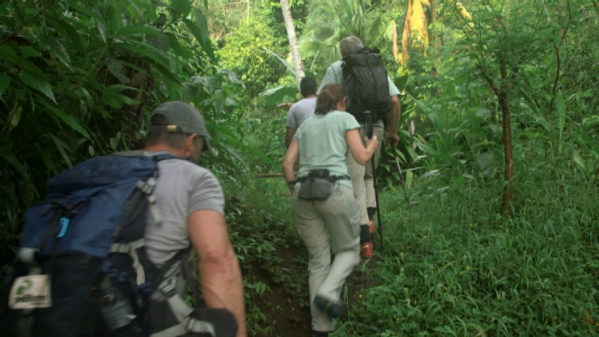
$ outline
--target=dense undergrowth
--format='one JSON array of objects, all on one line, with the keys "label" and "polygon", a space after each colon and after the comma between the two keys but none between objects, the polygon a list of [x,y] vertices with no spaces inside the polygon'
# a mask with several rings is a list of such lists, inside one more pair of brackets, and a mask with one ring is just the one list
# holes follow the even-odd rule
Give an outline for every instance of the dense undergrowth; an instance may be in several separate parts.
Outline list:
[{"label": "dense undergrowth", "polygon": [[[541,158],[521,148],[522,160],[518,165],[515,215],[507,221],[498,215],[500,183],[482,178],[472,178],[459,185],[443,188],[448,177],[440,175],[415,180],[410,189],[411,207],[407,208],[400,185],[389,185],[381,190],[380,198],[384,232],[384,250],[377,250],[377,259],[359,267],[373,279],[371,288],[346,290],[347,319],[339,323],[335,336],[589,336],[599,333],[599,243],[598,188],[555,158]],[[257,335],[282,336],[275,328],[277,321],[290,307],[279,307],[267,318],[260,312],[270,305],[259,301],[260,297],[271,290],[270,285],[280,283],[287,287],[288,301],[303,301],[306,308],[306,258],[303,247],[295,234],[289,207],[289,198],[284,196],[284,185],[277,179],[267,181],[257,180],[247,189],[254,195],[230,207],[229,220],[234,223],[242,218],[246,228],[235,232],[233,239],[241,256],[247,293],[249,326]],[[277,249],[293,250],[297,262],[286,266]],[[275,278],[271,284],[257,278],[263,271]],[[245,202],[252,202],[250,209],[237,208]],[[255,204],[254,194],[259,192],[261,203]]]},{"label": "dense undergrowth", "polygon": [[495,191],[502,187],[485,181],[470,181],[460,190],[439,191],[438,179],[429,179],[417,183],[418,203],[410,209],[395,206],[403,201],[400,193],[385,193],[382,198],[387,221],[386,248],[383,259],[375,266],[379,285],[364,292],[361,305],[354,307],[354,319],[344,324],[339,336],[369,335],[393,336],[591,336],[598,332],[597,316],[599,299],[598,288],[597,240],[599,219],[597,188],[573,177],[560,183],[546,178],[551,171],[528,172],[523,166],[517,195],[523,199],[514,217],[508,221],[496,216],[492,206],[497,204]]},{"label": "dense undergrowth", "polygon": [[[593,166],[597,155],[593,134],[580,141],[577,123],[572,122],[562,130],[563,138],[558,149],[555,130],[542,136],[533,128],[514,130],[520,141],[515,145],[515,168],[512,218],[505,220],[501,211],[503,183],[500,154],[481,165],[480,155],[465,152],[455,164],[425,154],[433,149],[422,145],[439,146],[425,140],[418,148],[424,155],[409,165],[402,161],[404,177],[408,177],[409,208],[406,203],[393,157],[385,156],[378,171],[384,248],[380,250],[380,239],[375,238],[376,258],[359,266],[348,282],[344,295],[347,312],[346,318],[338,323],[334,336],[588,336],[599,334],[599,187]],[[307,254],[295,231],[288,192],[281,178],[257,178],[249,175],[237,185],[224,187],[234,196],[228,207],[228,220],[233,232],[232,237],[242,263],[245,281],[249,328],[253,336],[305,336],[309,327],[307,281]],[[445,125],[448,140],[456,135],[451,125]],[[356,284],[351,278],[369,278],[366,285]],[[305,311],[292,317],[289,325],[290,309]],[[454,146],[469,146],[456,137]]]},{"label": "dense undergrowth", "polygon": [[[406,65],[391,57],[391,40],[375,31],[362,37],[367,43],[382,48],[390,74],[403,92],[399,156],[411,201],[407,207],[393,155],[384,157],[378,170],[384,249],[375,241],[376,258],[358,267],[343,294],[348,316],[338,324],[337,336],[599,336],[599,153],[597,5],[586,1],[466,1],[474,19],[464,20],[449,2],[437,2],[438,21],[429,25],[433,42],[427,57],[417,47]],[[25,210],[43,198],[45,179],[89,157],[134,147],[149,111],[164,100],[180,99],[192,102],[206,115],[214,153],[201,155],[200,163],[213,171],[222,182],[227,199],[226,217],[243,272],[249,336],[308,336],[309,326],[307,279],[307,253],[295,231],[287,188],[280,177],[258,178],[259,174],[280,172],[279,164],[283,157],[285,112],[260,91],[294,81],[274,60],[264,61],[265,47],[283,56],[287,43],[276,2],[252,2],[253,14],[242,5],[246,24],[232,24],[226,38],[213,45],[206,20],[215,21],[219,16],[202,14],[219,6],[199,9],[190,1],[168,1],[156,6],[145,1],[60,1],[40,5],[34,1],[8,2],[0,7],[0,130],[0,201],[0,276],[6,276],[16,251]],[[514,170],[510,219],[504,219],[502,211],[504,152],[501,101],[509,98],[513,137]],[[376,11],[362,13],[363,24],[395,20],[406,15],[404,2],[371,2]],[[305,60],[319,81],[331,58],[309,57]],[[324,44],[334,50],[339,37],[356,33],[352,27],[342,27]],[[296,24],[319,30],[305,15],[296,17]],[[353,5],[335,12],[354,18]],[[304,1],[298,1],[295,10],[309,11]],[[378,7],[387,4],[390,9],[382,18]],[[413,122],[416,127],[412,136],[406,131]],[[243,18],[223,11],[224,17]]]}]

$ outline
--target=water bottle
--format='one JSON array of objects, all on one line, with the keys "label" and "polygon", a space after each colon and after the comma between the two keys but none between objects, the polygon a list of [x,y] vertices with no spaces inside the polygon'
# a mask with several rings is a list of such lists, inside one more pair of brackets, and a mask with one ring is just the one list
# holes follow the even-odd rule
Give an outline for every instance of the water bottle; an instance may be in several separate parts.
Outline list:
[{"label": "water bottle", "polygon": [[111,278],[107,276],[99,285],[103,293],[103,297],[101,303],[101,311],[103,319],[112,336],[123,337],[127,337],[144,336],[144,332],[139,320],[131,303],[130,296],[127,296],[123,289],[114,284]]}]

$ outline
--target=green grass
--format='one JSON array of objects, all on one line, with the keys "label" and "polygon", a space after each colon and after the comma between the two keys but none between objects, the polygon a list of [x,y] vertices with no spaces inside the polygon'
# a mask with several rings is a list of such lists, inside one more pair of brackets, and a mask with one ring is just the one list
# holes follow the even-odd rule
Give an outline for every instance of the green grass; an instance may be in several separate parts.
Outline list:
[{"label": "green grass", "polygon": [[[559,163],[548,159],[539,164],[531,154],[530,159],[518,162],[514,184],[514,216],[507,222],[499,216],[502,186],[498,179],[471,178],[458,181],[441,176],[416,181],[410,192],[415,203],[411,209],[406,208],[401,188],[387,188],[380,195],[384,225],[385,249],[372,271],[378,285],[367,290],[352,308],[352,318],[342,324],[335,336],[587,336],[599,334],[599,194],[597,185],[587,181]],[[448,188],[439,188],[452,181]]]},{"label": "green grass", "polygon": [[[412,208],[406,207],[403,191],[396,178],[382,180],[379,195],[384,233],[384,250],[376,249],[377,258],[360,266],[358,278],[367,274],[369,289],[346,289],[343,296],[348,307],[347,319],[339,323],[334,336],[584,336],[599,335],[599,187],[592,169],[584,171],[572,158],[572,150],[581,152],[586,147],[567,144],[559,153],[538,137],[519,142],[514,150],[513,215],[508,221],[502,218],[503,166],[498,157],[484,168],[466,163],[458,168],[447,165],[434,166],[434,159],[415,169],[409,191]],[[266,312],[268,306],[262,301],[278,287],[284,285],[283,295],[300,302],[299,308],[307,309],[307,279],[305,250],[295,231],[286,187],[280,178],[256,179],[249,177],[233,186],[225,186],[225,191],[237,191],[228,207],[228,220],[232,227],[232,239],[240,256],[244,273],[250,335],[280,336],[275,326],[286,306]],[[298,255],[292,260],[280,256],[284,250]],[[439,173],[420,178],[424,172],[439,169]],[[394,175],[394,166],[380,168]],[[585,157],[591,164],[593,151],[587,153]],[[271,282],[265,282],[265,276],[278,278]],[[374,246],[381,247],[377,239]]]}]

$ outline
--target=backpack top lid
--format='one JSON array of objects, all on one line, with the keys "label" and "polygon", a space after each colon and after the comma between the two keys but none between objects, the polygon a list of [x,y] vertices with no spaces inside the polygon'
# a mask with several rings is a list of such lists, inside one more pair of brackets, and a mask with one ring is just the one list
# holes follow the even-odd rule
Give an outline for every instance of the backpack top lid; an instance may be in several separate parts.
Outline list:
[{"label": "backpack top lid", "polygon": [[367,110],[371,111],[377,120],[384,117],[391,110],[391,103],[389,95],[389,88],[387,72],[383,65],[378,49],[365,47],[347,55],[343,59],[343,84],[349,97],[347,111],[354,115],[359,122],[364,122],[363,112]]},{"label": "backpack top lid", "polygon": [[154,176],[157,169],[156,161],[151,157],[141,156],[129,157],[112,155],[92,158],[62,172],[48,181],[48,196],[42,203],[29,209],[26,214],[26,218],[20,246],[40,249],[45,253],[75,251],[103,258],[107,255],[114,240],[113,233],[116,226],[123,222],[126,213],[127,203],[138,182]]}]

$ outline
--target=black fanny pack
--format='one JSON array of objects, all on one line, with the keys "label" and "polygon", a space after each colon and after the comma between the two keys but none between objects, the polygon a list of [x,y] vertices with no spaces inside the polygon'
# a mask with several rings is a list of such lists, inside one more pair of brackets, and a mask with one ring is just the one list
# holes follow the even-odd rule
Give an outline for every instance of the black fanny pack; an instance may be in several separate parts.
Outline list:
[{"label": "black fanny pack", "polygon": [[297,196],[302,200],[309,201],[325,201],[330,195],[336,182],[343,179],[350,179],[350,176],[330,176],[328,169],[314,169],[309,172],[307,177],[297,178],[301,185]]}]

